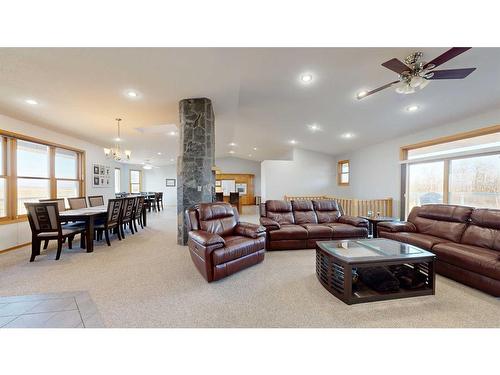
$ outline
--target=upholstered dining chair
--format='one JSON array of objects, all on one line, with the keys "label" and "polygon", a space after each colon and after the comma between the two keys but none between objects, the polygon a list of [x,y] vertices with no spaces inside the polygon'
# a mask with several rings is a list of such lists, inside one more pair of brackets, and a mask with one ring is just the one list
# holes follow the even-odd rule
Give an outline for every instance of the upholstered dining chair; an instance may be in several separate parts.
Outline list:
[{"label": "upholstered dining chair", "polygon": [[132,234],[134,234],[134,231],[132,223],[133,212],[134,210],[136,198],[134,197],[130,197],[132,198],[121,198],[124,202],[122,208],[122,215],[120,224],[119,229],[121,230],[122,238],[125,238],[125,234],[124,230],[127,225],[128,225],[130,229]]},{"label": "upholstered dining chair", "polygon": [[87,207],[87,202],[85,197],[76,197],[74,198],[67,198],[71,210],[85,208]]},{"label": "upholstered dining chair", "polygon": [[58,202],[43,202],[39,203],[24,203],[28,214],[28,218],[32,233],[32,252],[30,262],[34,261],[36,256],[40,255],[41,240],[57,240],[58,244],[56,258],[54,259],[59,260],[61,255],[63,242],[68,238],[68,247],[72,249],[72,240],[76,234],[82,234],[82,246],[84,242],[85,227],[76,225],[62,226],[59,215]]},{"label": "upholstered dining chair", "polygon": [[[66,208],[64,198],[58,198],[56,199],[39,199],[39,202],[57,202],[59,212],[62,212],[66,210]],[[47,249],[49,243],[49,239],[45,239],[43,249]],[[62,224],[66,224],[66,222],[62,222]]]},{"label": "upholstered dining chair", "polygon": [[104,204],[104,198],[101,194],[100,196],[88,196],[88,199],[90,207],[103,206]]},{"label": "upholstered dining chair", "polygon": [[102,223],[95,226],[96,232],[104,232],[105,237],[107,245],[111,246],[109,235],[109,232],[115,228],[119,240],[121,240],[121,233],[119,228],[122,211],[122,207],[126,199],[109,199],[108,202],[106,221]]}]

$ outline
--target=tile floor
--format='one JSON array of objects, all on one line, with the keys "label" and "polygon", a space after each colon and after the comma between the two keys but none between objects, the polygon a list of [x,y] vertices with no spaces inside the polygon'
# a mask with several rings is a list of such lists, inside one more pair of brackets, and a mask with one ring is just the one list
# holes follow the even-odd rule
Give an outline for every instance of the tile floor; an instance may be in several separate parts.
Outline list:
[{"label": "tile floor", "polygon": [[6,297],[0,297],[0,328],[102,328],[104,325],[96,306],[87,292],[64,292],[62,293],[42,294]]}]

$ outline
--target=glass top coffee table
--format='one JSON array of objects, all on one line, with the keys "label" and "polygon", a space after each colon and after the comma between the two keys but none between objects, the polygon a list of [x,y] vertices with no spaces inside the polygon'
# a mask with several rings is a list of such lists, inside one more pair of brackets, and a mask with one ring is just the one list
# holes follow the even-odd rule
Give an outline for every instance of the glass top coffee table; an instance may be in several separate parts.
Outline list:
[{"label": "glass top coffee table", "polygon": [[318,241],[316,247],[316,272],[318,279],[327,290],[345,303],[349,304],[419,296],[435,294],[435,270],[434,265],[435,255],[415,246],[387,239],[375,238],[377,239],[357,239],[330,241]]}]

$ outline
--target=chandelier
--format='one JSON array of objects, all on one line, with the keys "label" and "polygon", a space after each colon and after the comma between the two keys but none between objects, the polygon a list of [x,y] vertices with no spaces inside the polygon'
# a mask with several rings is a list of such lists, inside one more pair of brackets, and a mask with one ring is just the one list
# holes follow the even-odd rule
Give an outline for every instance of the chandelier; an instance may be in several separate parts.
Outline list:
[{"label": "chandelier", "polygon": [[121,140],[120,127],[120,122],[123,120],[120,118],[116,118],[117,124],[117,138],[115,138],[116,143],[115,143],[114,147],[110,148],[104,148],[104,152],[106,157],[112,159],[116,161],[122,161],[122,159],[127,159],[125,160],[129,161],[131,156],[131,152],[130,150],[126,150],[122,151],[120,145]]}]

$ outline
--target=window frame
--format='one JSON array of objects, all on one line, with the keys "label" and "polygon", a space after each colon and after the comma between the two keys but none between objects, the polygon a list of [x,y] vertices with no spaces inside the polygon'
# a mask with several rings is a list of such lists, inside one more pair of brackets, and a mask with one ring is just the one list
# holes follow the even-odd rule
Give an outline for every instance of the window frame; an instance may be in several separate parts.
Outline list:
[{"label": "window frame", "polygon": [[0,151],[2,154],[2,162],[0,166],[0,179],[5,180],[5,212],[6,216],[0,216],[0,221],[8,219],[9,211],[9,190],[8,192],[9,187],[7,169],[8,171],[7,160],[7,149],[8,145],[7,138],[0,133],[0,141],[1,147]]},{"label": "window frame", "polygon": [[[7,224],[27,220],[27,214],[18,214],[18,204],[17,200],[18,196],[17,188],[18,178],[41,179],[49,181],[50,196],[51,200],[57,198],[57,180],[65,180],[78,181],[79,195],[84,197],[86,188],[85,183],[85,151],[80,149],[44,140],[37,138],[0,129],[0,140],[5,147],[3,148],[4,158],[3,157],[5,175],[0,175],[0,177],[6,177],[7,205],[7,212],[6,216],[0,218],[0,224]],[[49,177],[26,177],[17,175],[17,141],[19,140],[30,142],[42,145],[49,147]],[[57,147],[58,148],[74,152],[77,154],[77,179],[56,178],[55,173],[55,156]]]},{"label": "window frame", "polygon": [[137,169],[130,169],[129,172],[129,192],[132,193],[132,185],[137,185],[137,183],[132,183],[132,172],[138,172],[139,174],[139,184],[138,182],[139,188],[139,192],[143,191],[142,190],[142,171]]},{"label": "window frame", "polygon": [[454,160],[458,160],[490,155],[500,155],[500,150],[485,150],[474,152],[470,152],[454,153],[447,155],[417,159],[408,159],[408,151],[420,148],[437,145],[480,136],[498,133],[500,132],[500,124],[488,127],[439,138],[410,145],[402,146],[400,150],[401,176],[401,219],[404,220],[409,211],[409,179],[410,175],[409,170],[409,165],[428,163],[432,162],[443,161],[443,204],[449,204],[449,196],[451,173],[450,163]]},{"label": "window frame", "polygon": [[[341,160],[337,162],[337,184],[340,186],[349,186],[350,182],[350,174],[351,170],[350,165],[350,161],[348,160]],[[347,164],[348,168],[348,172],[342,172],[342,167]],[[347,182],[342,182],[342,175],[347,175]]]},{"label": "window frame", "polygon": [[[122,172],[120,167],[115,167],[114,170],[114,186],[115,194],[119,193],[121,192],[121,172]],[[119,189],[120,191],[116,191],[117,184],[116,177],[116,173],[117,169],[119,172],[119,177],[118,183]]]}]

